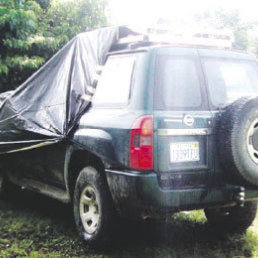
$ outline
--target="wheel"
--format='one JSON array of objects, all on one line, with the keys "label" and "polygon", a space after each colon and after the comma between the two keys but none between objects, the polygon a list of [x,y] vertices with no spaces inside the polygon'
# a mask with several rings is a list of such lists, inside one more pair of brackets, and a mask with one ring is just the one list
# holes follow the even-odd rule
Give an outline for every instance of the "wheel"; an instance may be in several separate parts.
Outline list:
[{"label": "wheel", "polygon": [[74,213],[75,223],[80,236],[89,244],[95,246],[103,246],[109,239],[111,232],[113,221],[114,223],[115,213],[113,209],[113,205],[109,191],[106,182],[103,177],[100,171],[93,167],[88,167],[82,168],[77,179],[74,194]]},{"label": "wheel", "polygon": [[244,206],[245,207],[233,206],[235,207],[219,208],[209,208],[204,210],[206,217],[208,221],[214,228],[225,232],[236,233],[244,232],[252,223],[256,216],[257,210],[257,203],[255,202],[246,202]]},{"label": "wheel", "polygon": [[244,185],[249,185],[258,186],[258,98],[250,98],[244,97],[227,106],[221,114],[218,125],[217,135],[218,139],[217,140],[221,166],[222,166],[226,178],[229,183]]}]

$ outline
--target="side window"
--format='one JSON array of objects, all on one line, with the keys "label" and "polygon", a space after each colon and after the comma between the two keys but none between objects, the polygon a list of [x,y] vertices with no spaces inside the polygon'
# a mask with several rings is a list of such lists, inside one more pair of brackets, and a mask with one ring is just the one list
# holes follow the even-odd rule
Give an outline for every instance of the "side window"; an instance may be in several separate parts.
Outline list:
[{"label": "side window", "polygon": [[185,108],[200,107],[202,103],[200,84],[196,65],[194,60],[182,57],[182,58],[171,56],[160,56],[158,60],[156,68],[156,88],[158,85],[158,92],[156,102],[157,107],[163,109],[176,109]]},{"label": "side window", "polygon": [[104,68],[100,79],[97,86],[95,94],[93,100],[93,105],[102,105],[126,105],[129,101],[131,81],[132,75],[135,59],[135,55],[119,55],[115,56],[110,56],[107,61]]}]

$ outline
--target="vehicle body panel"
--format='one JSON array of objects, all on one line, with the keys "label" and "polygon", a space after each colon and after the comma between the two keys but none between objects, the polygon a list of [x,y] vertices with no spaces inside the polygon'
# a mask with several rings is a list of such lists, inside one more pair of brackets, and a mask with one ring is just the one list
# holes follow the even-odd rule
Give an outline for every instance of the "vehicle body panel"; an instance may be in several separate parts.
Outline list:
[{"label": "vehicle body panel", "polygon": [[[89,153],[97,157],[102,162],[109,189],[116,207],[121,213],[126,214],[130,211],[139,210],[141,214],[148,210],[178,210],[200,208],[217,205],[231,205],[236,203],[234,197],[240,186],[226,185],[223,179],[223,172],[219,163],[216,136],[216,126],[221,110],[213,108],[210,103],[205,76],[199,56],[205,56],[254,60],[253,57],[243,54],[229,51],[175,47],[161,46],[137,51],[125,52],[137,56],[131,80],[131,91],[128,103],[121,106],[103,105],[95,105],[93,100],[92,106],[82,116],[75,130],[69,135],[70,140],[59,144],[7,155],[4,161],[10,168],[10,173],[17,178],[24,178],[36,180],[50,186],[58,187],[68,193],[71,201],[72,195],[70,180],[74,172],[69,166],[73,161],[73,154],[78,152]],[[177,109],[161,109],[156,104],[158,86],[155,75],[157,60],[157,55],[166,55],[180,57],[190,57],[196,64],[200,86],[202,102],[199,107]],[[138,171],[130,169],[129,155],[130,131],[135,120],[140,116],[153,115],[154,143],[154,168],[149,171]],[[172,163],[171,158],[171,144],[181,142],[198,142],[199,148],[199,161]],[[258,196],[257,190],[247,188],[246,192],[247,200],[255,200]],[[190,125],[185,122],[185,116],[189,116],[194,120]],[[117,55],[123,55],[123,53],[111,53],[110,56]],[[55,198],[62,199],[58,194]],[[16,160],[15,164],[12,160]]]}]

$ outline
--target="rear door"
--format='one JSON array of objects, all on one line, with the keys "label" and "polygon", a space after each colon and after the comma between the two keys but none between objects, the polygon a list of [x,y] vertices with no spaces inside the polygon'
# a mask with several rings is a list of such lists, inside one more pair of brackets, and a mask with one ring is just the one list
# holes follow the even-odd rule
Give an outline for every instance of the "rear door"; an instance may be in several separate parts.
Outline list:
[{"label": "rear door", "polygon": [[155,170],[159,173],[162,185],[175,188],[183,188],[208,185],[209,175],[212,171],[213,165],[212,154],[213,144],[211,138],[212,115],[208,107],[202,72],[198,55],[197,50],[188,48],[163,48],[158,50],[156,58],[155,71],[154,118],[155,140]]}]

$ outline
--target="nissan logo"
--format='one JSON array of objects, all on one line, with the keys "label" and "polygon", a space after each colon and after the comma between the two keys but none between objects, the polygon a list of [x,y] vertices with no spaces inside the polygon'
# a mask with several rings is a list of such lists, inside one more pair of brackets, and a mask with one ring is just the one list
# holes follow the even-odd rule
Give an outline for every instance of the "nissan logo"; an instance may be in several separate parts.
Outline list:
[{"label": "nissan logo", "polygon": [[192,126],[194,123],[194,118],[190,115],[185,115],[183,120],[184,124],[188,126]]}]

